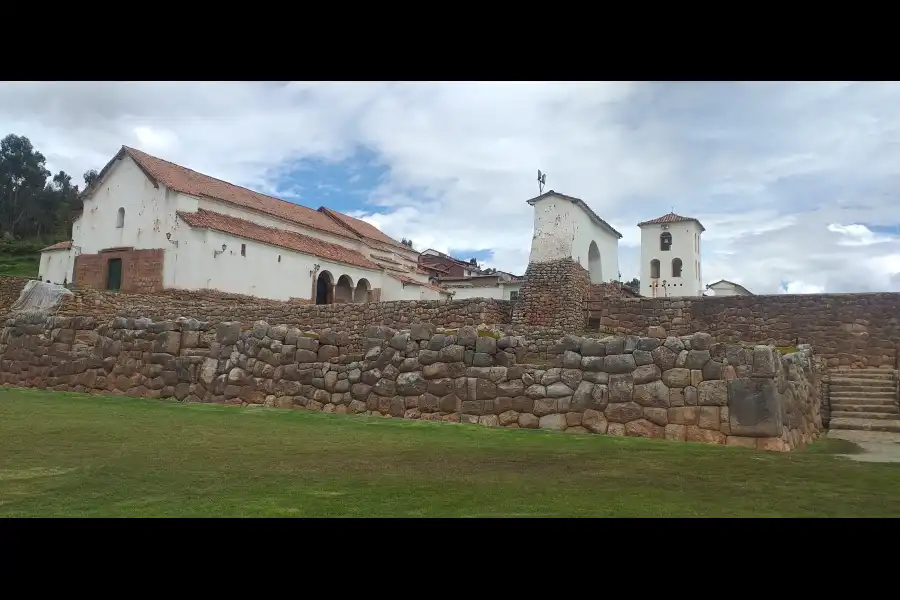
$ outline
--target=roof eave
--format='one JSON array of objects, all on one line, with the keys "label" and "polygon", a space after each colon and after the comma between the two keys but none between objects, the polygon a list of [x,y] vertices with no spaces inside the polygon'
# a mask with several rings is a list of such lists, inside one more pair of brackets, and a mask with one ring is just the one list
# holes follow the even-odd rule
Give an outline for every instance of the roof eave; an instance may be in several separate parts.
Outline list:
[{"label": "roof eave", "polygon": [[307,252],[303,252],[295,249],[250,238],[229,232],[219,230],[213,227],[202,225],[194,225],[182,217],[181,211],[177,211],[176,216],[184,222],[189,227],[193,229],[199,229],[217,232],[223,234],[257,243],[268,245],[273,247],[314,257],[321,260],[376,272],[382,272],[384,269],[371,262],[372,266],[363,266]]},{"label": "roof eave", "polygon": [[551,196],[556,196],[569,201],[577,205],[588,214],[589,218],[602,228],[615,235],[618,239],[622,239],[623,235],[614,228],[607,222],[596,214],[582,199],[555,192],[553,189],[526,201],[529,205],[533,205],[539,201],[547,198]]}]

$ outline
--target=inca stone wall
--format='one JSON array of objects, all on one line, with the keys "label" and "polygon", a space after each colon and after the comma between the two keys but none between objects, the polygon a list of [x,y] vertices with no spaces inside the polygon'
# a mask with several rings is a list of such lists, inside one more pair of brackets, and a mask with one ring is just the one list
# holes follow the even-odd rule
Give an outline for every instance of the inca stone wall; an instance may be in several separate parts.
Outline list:
[{"label": "inca stone wall", "polygon": [[588,272],[578,263],[570,259],[539,263],[533,262],[528,265],[525,277],[526,281],[521,288],[519,298],[513,309],[512,320],[513,325],[556,327],[572,332],[583,330],[586,323],[585,305],[589,292],[590,282]]},{"label": "inca stone wall", "polygon": [[900,338],[900,293],[870,293],[865,294],[825,294],[661,299],[611,298],[592,317],[599,317],[601,330],[611,333],[645,335],[655,327],[669,335],[685,335],[700,331],[711,333],[716,341],[771,344],[779,348],[811,343],[817,355],[824,357],[828,366],[897,368],[897,348]]},{"label": "inca stone wall", "polygon": [[818,388],[809,347],[783,358],[773,347],[715,343],[709,334],[664,338],[627,336],[596,339],[567,336],[555,343],[562,367],[549,368],[523,363],[530,341],[489,327],[445,330],[430,324],[413,324],[403,331],[375,325],[364,330],[362,352],[353,352],[349,334],[331,329],[314,332],[260,321],[247,328],[236,322],[212,324],[191,319],[172,321],[117,318],[102,324],[89,317],[49,317],[22,315],[8,320],[0,335],[0,382],[7,385],[181,400],[265,406],[504,427],[659,438],[741,446],[770,450],[788,450],[812,441],[821,429]]},{"label": "inca stone wall", "polygon": [[8,311],[10,306],[18,299],[27,282],[33,278],[26,277],[0,276],[0,314],[5,316]]},{"label": "inca stone wall", "polygon": [[451,301],[404,301],[349,304],[313,305],[306,300],[276,301],[211,291],[166,290],[154,295],[129,294],[92,290],[75,290],[73,296],[65,300],[57,313],[62,316],[89,316],[103,321],[118,316],[133,318],[145,317],[154,320],[174,320],[184,316],[214,323],[238,320],[248,326],[256,320],[265,320],[308,329],[340,328],[348,333],[352,343],[358,343],[366,327],[370,325],[404,326],[412,322],[426,322],[445,327],[509,322],[511,307],[510,301],[477,298]]}]

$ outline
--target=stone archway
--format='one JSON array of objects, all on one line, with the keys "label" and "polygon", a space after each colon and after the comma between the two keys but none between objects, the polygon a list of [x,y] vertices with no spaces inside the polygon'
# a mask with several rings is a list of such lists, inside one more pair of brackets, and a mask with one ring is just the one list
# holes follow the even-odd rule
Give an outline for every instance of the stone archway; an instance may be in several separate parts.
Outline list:
[{"label": "stone archway", "polygon": [[352,279],[346,275],[341,275],[338,280],[334,290],[334,303],[353,303],[353,295],[354,291]]},{"label": "stone archway", "polygon": [[371,285],[367,279],[361,278],[357,283],[354,293],[354,303],[364,303],[370,301]]},{"label": "stone archway", "polygon": [[603,283],[602,263],[600,251],[595,241],[590,242],[588,254],[588,270],[590,274],[590,280],[592,284],[598,284]]},{"label": "stone archway", "polygon": [[316,284],[316,293],[315,304],[330,304],[334,302],[334,281],[333,277],[329,271],[322,271],[318,276]]}]

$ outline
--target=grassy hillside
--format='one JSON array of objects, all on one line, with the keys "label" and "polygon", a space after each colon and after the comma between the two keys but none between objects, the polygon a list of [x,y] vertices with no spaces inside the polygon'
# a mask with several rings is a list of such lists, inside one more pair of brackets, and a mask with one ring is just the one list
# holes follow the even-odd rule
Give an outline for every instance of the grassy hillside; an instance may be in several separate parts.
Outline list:
[{"label": "grassy hillside", "polygon": [[30,240],[18,240],[12,241],[0,239],[0,275],[36,277],[38,274],[41,249],[58,241],[57,239],[49,240],[36,239]]}]

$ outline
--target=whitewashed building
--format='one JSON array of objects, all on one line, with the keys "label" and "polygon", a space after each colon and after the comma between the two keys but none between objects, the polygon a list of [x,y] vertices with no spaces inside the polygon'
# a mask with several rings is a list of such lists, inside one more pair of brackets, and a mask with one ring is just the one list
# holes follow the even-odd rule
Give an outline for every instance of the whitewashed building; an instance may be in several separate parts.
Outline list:
[{"label": "whitewashed building", "polygon": [[213,290],[281,300],[300,298],[322,303],[394,300],[448,299],[452,294],[429,281],[428,273],[418,267],[418,253],[367,223],[324,207],[316,210],[249,190],[123,146],[83,194],[84,210],[74,221],[72,239],[43,249],[40,264],[40,278],[55,283],[72,283],[80,287],[151,293],[162,289]]},{"label": "whitewashed building", "polygon": [[701,235],[705,229],[697,219],[670,213],[660,217],[637,224],[641,231],[641,295],[648,297],[698,297],[702,295],[701,249]]},{"label": "whitewashed building", "polygon": [[753,294],[745,287],[737,283],[722,279],[707,285],[706,288],[712,291],[716,297],[733,296],[752,296]]},{"label": "whitewashed building", "polygon": [[534,207],[534,228],[529,262],[539,263],[571,258],[589,271],[591,283],[597,284],[619,279],[618,242],[622,235],[593,211],[583,200],[550,190],[526,202]]}]

